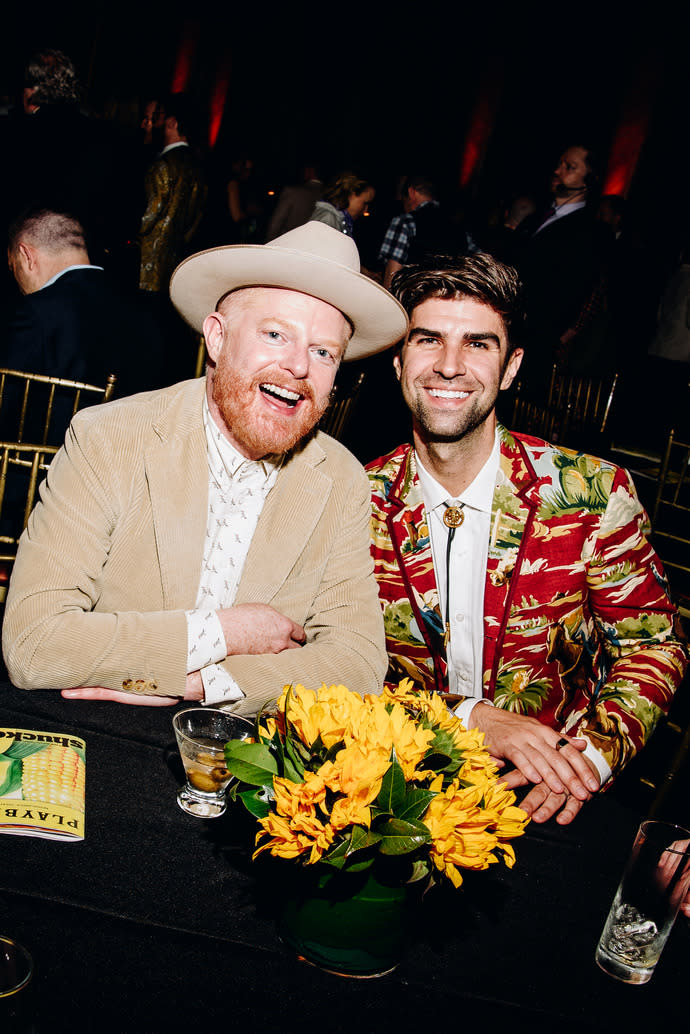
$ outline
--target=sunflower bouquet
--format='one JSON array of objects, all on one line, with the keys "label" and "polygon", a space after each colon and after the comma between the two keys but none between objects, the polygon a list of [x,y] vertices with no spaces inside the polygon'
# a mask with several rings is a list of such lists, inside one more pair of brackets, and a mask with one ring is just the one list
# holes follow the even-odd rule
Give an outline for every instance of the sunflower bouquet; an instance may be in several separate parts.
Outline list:
[{"label": "sunflower bouquet", "polygon": [[414,690],[411,680],[405,680],[394,690],[363,697],[339,684],[311,691],[300,685],[286,686],[274,712],[258,716],[254,742],[231,740],[225,749],[227,767],[238,781],[231,792],[258,820],[255,857],[265,852],[309,866],[320,862],[343,872],[363,872],[379,862],[404,861],[407,881],[443,873],[457,888],[462,882],[461,869],[484,869],[501,859],[510,867],[516,858],[509,840],[523,833],[528,816],[515,805],[515,795],[498,781],[498,771],[477,730],[466,730],[437,694]]}]

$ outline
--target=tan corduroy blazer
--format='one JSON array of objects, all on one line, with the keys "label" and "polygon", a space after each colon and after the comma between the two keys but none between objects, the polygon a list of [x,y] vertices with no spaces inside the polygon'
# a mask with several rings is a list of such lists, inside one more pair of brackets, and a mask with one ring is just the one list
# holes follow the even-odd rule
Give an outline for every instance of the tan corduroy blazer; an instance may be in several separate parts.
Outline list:
[{"label": "tan corduroy blazer", "polygon": [[[63,448],[54,460],[21,543],[9,590],[3,632],[3,648],[9,675],[17,686],[31,689],[97,685],[120,690],[128,680],[146,680],[148,693],[184,696],[187,644],[185,610],[194,609],[200,577],[207,515],[208,469],[202,416],[203,378],[84,411],[73,419]],[[386,666],[381,614],[369,550],[369,491],[365,473],[351,454],[331,439],[319,433],[286,460],[266,501],[250,548],[235,602],[266,602],[307,628],[307,646],[275,655],[236,655],[223,662],[247,697],[237,709],[249,713],[279,694],[285,682],[298,681],[312,687],[339,681],[360,692],[379,691]]]}]

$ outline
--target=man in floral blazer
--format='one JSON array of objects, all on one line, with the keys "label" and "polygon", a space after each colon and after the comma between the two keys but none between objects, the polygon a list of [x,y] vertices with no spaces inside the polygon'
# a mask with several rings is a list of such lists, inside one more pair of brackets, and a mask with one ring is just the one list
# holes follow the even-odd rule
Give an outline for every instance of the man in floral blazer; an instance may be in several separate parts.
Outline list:
[{"label": "man in floral blazer", "polygon": [[524,318],[518,274],[487,256],[476,254],[440,270],[409,266],[397,275],[392,289],[410,316],[410,330],[393,362],[413,419],[413,442],[368,465],[373,500],[372,547],[386,628],[390,682],[409,675],[418,684],[445,694],[467,725],[479,727],[511,786],[532,785],[522,804],[536,821],[570,822],[593,793],[610,781],[647,739],[660,715],[666,711],[686,667],[686,653],[661,563],[648,541],[649,523],[627,472],[607,462],[505,430],[495,419],[497,392],[510,386],[523,358],[519,344]]}]

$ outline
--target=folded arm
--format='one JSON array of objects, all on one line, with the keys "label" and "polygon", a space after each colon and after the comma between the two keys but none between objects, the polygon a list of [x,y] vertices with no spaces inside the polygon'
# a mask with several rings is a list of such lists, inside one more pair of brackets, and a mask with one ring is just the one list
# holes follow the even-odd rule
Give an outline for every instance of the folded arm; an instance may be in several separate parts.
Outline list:
[{"label": "folded arm", "polygon": [[589,602],[607,671],[606,680],[593,699],[574,698],[566,725],[567,735],[583,737],[604,757],[614,777],[646,742],[660,717],[668,711],[674,693],[683,678],[688,662],[687,643],[680,627],[660,561],[649,541],[649,523],[627,471],[618,469],[587,567]]},{"label": "folded arm", "polygon": [[[94,688],[181,700],[188,692],[186,610],[193,608],[200,570],[206,514],[195,512],[199,496],[186,495],[175,485],[177,514],[166,517],[181,551],[176,564],[191,573],[175,587],[165,583],[179,579],[178,569],[162,573],[147,478],[139,452],[123,460],[120,442],[90,410],[73,421],[64,447],[53,464],[21,544],[8,596],[2,644],[10,678],[20,688]],[[304,627],[307,645],[258,656],[251,653],[259,641],[256,619],[246,623],[246,612],[234,608],[246,627],[227,634],[235,637],[233,649],[241,649],[242,634],[250,639],[245,651],[222,662],[245,696],[238,709],[248,711],[279,695],[285,682],[343,682],[362,692],[378,691],[385,668],[382,621],[369,550],[369,492],[365,474],[358,472],[339,483],[324,523],[312,530],[289,576],[270,600],[242,596],[244,579],[240,585],[237,604],[270,604],[283,626],[277,633],[299,642]],[[166,609],[165,589],[175,608]]]}]

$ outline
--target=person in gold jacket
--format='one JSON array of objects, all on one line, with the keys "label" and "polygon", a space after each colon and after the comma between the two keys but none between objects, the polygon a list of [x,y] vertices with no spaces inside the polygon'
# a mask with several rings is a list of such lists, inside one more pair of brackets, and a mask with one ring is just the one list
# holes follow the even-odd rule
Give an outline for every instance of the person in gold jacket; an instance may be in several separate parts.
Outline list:
[{"label": "person in gold jacket", "polygon": [[164,147],[148,170],[145,179],[146,206],[142,219],[140,233],[141,252],[140,289],[166,293],[173,270],[188,253],[202,217],[207,196],[207,188],[201,167],[188,141],[190,115],[186,98],[180,94],[171,96],[166,102],[162,127]]}]

